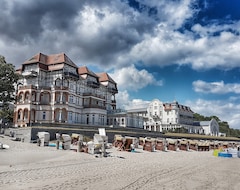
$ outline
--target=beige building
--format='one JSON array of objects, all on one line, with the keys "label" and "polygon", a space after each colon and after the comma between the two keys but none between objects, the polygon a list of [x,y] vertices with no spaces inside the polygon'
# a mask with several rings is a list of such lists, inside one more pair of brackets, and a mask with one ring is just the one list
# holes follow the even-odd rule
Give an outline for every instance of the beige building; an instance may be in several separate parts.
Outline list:
[{"label": "beige building", "polygon": [[39,53],[23,63],[21,68],[16,71],[24,77],[17,83],[17,98],[14,115],[14,126],[29,126],[35,123],[62,123],[96,125],[107,125],[107,111],[116,109],[116,104],[115,95],[118,91],[116,82],[106,73],[95,73],[89,70],[86,66],[78,67],[63,53],[51,55],[46,55]]}]

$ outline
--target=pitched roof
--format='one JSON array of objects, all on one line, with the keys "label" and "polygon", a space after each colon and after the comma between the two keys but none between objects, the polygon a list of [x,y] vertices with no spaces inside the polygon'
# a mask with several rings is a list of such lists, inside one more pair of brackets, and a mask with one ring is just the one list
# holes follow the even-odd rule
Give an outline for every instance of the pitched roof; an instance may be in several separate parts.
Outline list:
[{"label": "pitched roof", "polygon": [[84,66],[78,68],[78,73],[79,75],[86,74],[99,78],[100,77],[95,74],[95,73],[88,69],[88,67]]},{"label": "pitched roof", "polygon": [[97,74],[99,77],[99,81],[102,82],[109,81],[116,84],[116,83],[108,74],[104,72],[105,73],[97,73]]},{"label": "pitched roof", "polygon": [[76,64],[69,58],[68,57],[65,53],[61,53],[57,54],[47,55],[40,53],[38,53],[28,60],[24,62],[24,64],[39,63],[41,63],[47,65],[51,65],[61,63],[65,63],[77,68]]}]

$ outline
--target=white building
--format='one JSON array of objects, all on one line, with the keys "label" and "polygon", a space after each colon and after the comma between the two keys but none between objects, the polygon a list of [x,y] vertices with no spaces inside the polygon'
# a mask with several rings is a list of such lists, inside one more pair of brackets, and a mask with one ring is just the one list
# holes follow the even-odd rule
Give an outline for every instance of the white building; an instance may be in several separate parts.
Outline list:
[{"label": "white building", "polygon": [[78,67],[63,53],[51,55],[46,55],[39,53],[34,56],[22,64],[22,68],[16,71],[24,77],[18,82],[17,89],[17,100],[14,115],[14,122],[15,126],[28,126],[37,123],[63,123],[76,124],[99,125],[107,125],[107,111],[116,109],[116,105],[115,94],[118,93],[117,85],[111,77],[106,73],[97,74],[89,70],[86,66]]},{"label": "white building", "polygon": [[160,132],[172,130],[175,131],[175,130],[181,128],[185,128],[187,131],[193,124],[193,112],[190,108],[190,107],[182,105],[175,101],[171,103],[164,103],[157,99],[154,99],[149,105],[147,109],[147,113],[145,117],[144,128],[145,129],[151,131],[158,131]]},{"label": "white building", "polygon": [[114,127],[125,127],[142,128],[143,130],[144,121],[144,117],[146,113],[146,109],[135,109],[127,110],[118,109],[114,110],[108,111],[108,125],[110,125]]},{"label": "white building", "polygon": [[[219,133],[219,125],[217,121],[213,118],[209,121],[195,121],[194,124],[195,129],[196,129],[199,129],[197,133],[202,134],[213,136],[217,136],[221,135]],[[197,132],[193,130],[192,128],[190,132],[196,133]]]}]

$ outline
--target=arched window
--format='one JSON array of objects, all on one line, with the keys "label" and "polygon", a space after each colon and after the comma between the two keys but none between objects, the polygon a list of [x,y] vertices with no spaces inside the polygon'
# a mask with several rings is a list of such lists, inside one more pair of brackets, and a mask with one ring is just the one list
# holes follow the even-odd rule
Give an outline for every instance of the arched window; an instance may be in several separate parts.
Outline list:
[{"label": "arched window", "polygon": [[21,118],[22,112],[21,108],[19,111],[18,109],[18,120],[22,119]]},{"label": "arched window", "polygon": [[55,85],[58,87],[60,87],[62,82],[60,81],[63,81],[59,78],[55,80]]}]

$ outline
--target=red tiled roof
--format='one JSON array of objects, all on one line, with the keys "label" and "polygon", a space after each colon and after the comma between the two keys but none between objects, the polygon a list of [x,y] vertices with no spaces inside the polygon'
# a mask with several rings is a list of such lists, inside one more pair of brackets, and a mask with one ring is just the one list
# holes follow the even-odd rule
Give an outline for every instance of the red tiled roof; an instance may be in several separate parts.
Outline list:
[{"label": "red tiled roof", "polygon": [[99,78],[99,76],[98,76],[93,72],[86,67],[87,66],[81,66],[83,67],[79,67],[78,70],[78,74],[81,75],[86,74]]},{"label": "red tiled roof", "polygon": [[41,53],[39,53],[35,55],[28,60],[23,63],[25,64],[38,63],[38,62],[43,63],[45,63],[45,57],[47,56]]},{"label": "red tiled roof", "polygon": [[68,57],[65,53],[61,53],[57,54],[47,55],[40,53],[38,53],[28,60],[24,62],[24,64],[39,63],[41,63],[47,65],[51,65],[61,63],[65,63],[70,65],[76,68],[77,68],[76,64],[72,62],[70,58],[68,58]]},{"label": "red tiled roof", "polygon": [[100,82],[109,81],[116,84],[116,83],[108,74],[104,72],[105,73],[97,73],[98,77],[99,75],[99,80]]}]

